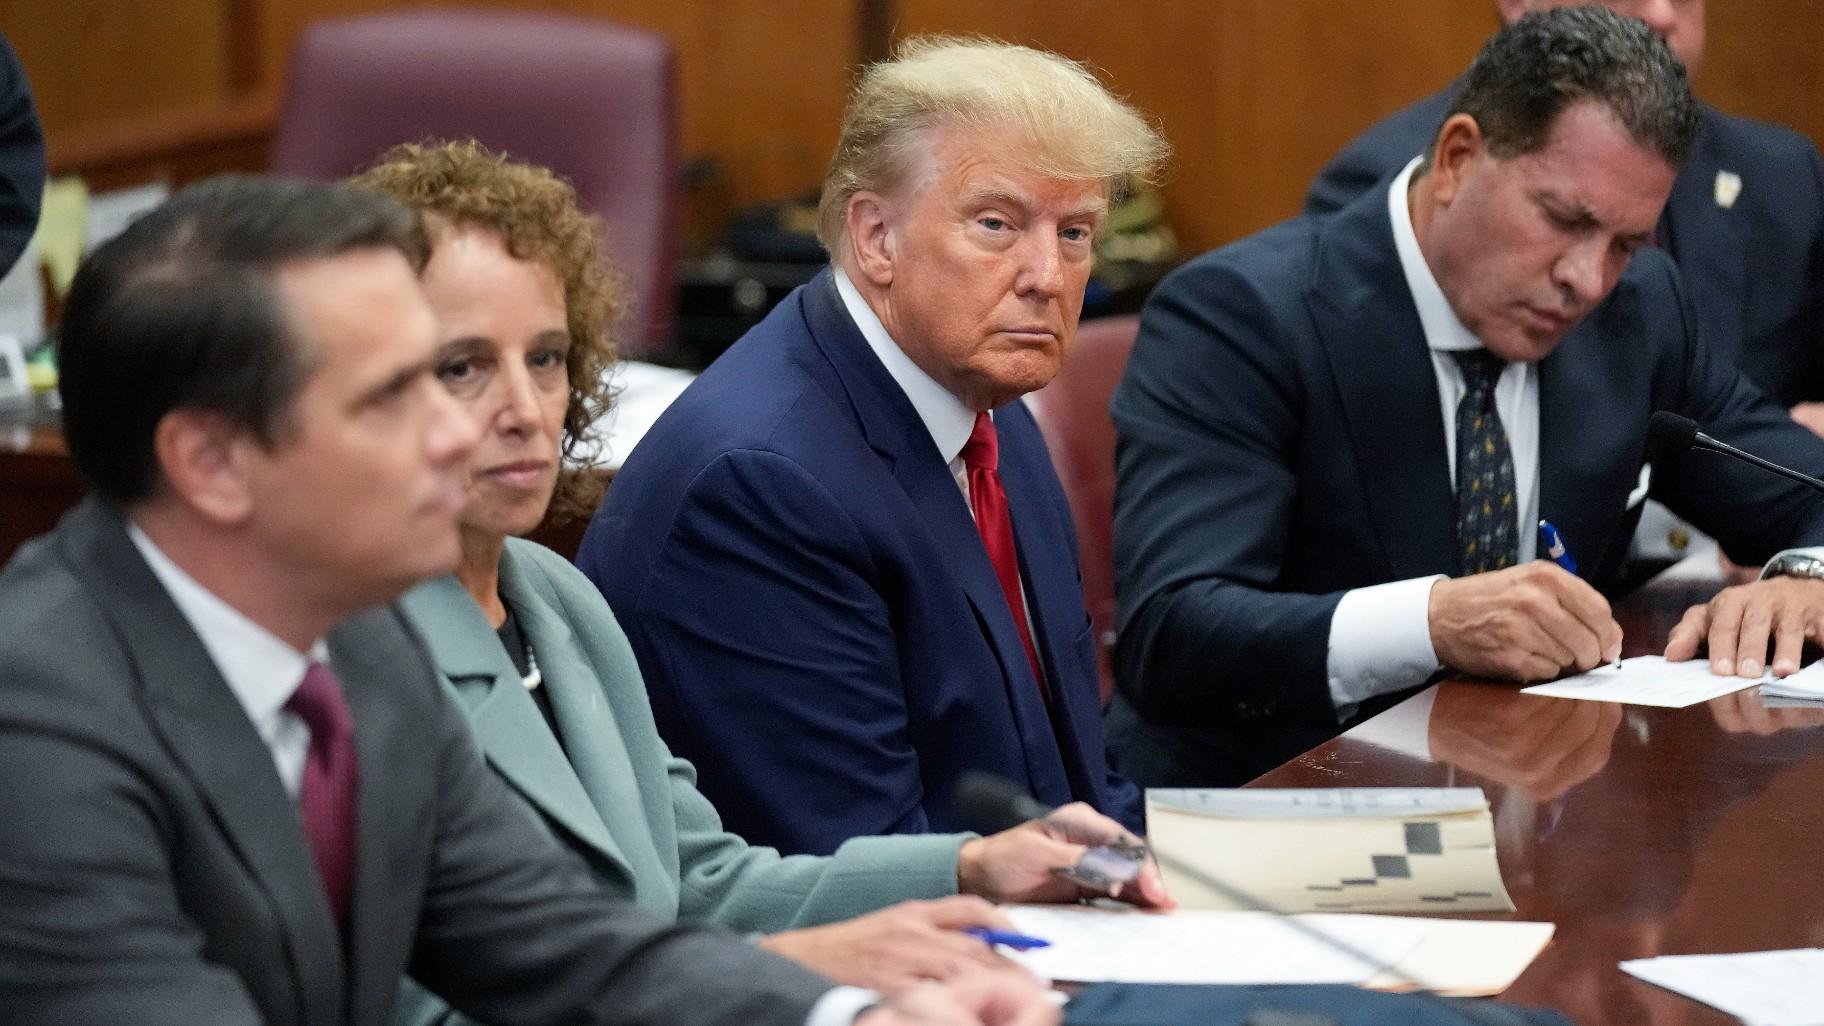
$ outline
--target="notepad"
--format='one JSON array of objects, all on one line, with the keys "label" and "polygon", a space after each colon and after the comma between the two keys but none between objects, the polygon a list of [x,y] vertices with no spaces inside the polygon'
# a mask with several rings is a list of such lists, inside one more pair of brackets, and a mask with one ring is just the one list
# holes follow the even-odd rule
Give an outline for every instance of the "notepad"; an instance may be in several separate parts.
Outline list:
[{"label": "notepad", "polygon": [[1801,670],[1782,679],[1768,681],[1762,684],[1761,693],[1765,698],[1795,700],[1805,702],[1824,702],[1824,660],[1819,660]]},{"label": "notepad", "polygon": [[[1514,910],[1496,861],[1493,824],[1486,798],[1479,788],[1381,788],[1147,790],[1148,838],[1170,890],[1183,907],[1209,909],[1271,908],[1289,912],[1412,912],[1426,914]],[[1246,900],[1225,890],[1245,891]]]},{"label": "notepad", "polygon": [[1588,672],[1523,689],[1523,693],[1554,697],[1675,708],[1682,708],[1718,698],[1774,679],[1770,671],[1758,679],[1714,675],[1710,670],[1708,661],[1700,659],[1673,663],[1654,655],[1634,657],[1622,661],[1620,667],[1604,666]]}]

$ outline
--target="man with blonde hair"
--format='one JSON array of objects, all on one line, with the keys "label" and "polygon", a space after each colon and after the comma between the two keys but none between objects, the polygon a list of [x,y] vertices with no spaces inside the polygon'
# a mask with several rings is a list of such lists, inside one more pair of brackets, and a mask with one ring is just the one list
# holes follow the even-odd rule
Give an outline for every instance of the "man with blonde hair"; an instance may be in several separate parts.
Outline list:
[{"label": "man with blonde hair", "polygon": [[701,767],[703,786],[736,833],[789,851],[827,853],[854,835],[952,830],[964,826],[952,795],[959,776],[976,769],[1010,778],[1050,805],[1082,800],[1131,828],[1139,826],[1138,792],[1106,764],[1091,637],[1067,506],[1034,422],[1017,398],[1051,381],[1076,330],[1096,236],[1119,191],[1155,177],[1167,150],[1157,131],[1079,65],[1051,54],[985,40],[909,40],[894,59],[867,69],[854,92],[823,193],[820,230],[834,266],[790,297],[691,386],[628,460],[584,541],[578,563],[607,596],[639,655],[661,729],[673,749]]}]

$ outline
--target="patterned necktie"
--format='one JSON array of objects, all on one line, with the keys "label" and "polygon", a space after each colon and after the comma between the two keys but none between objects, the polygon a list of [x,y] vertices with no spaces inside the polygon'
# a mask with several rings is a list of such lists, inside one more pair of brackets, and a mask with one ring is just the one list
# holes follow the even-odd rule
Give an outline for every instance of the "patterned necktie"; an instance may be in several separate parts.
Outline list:
[{"label": "patterned necktie", "polygon": [[1463,373],[1466,389],[1455,414],[1457,527],[1461,572],[1465,575],[1496,570],[1514,565],[1518,561],[1515,473],[1509,442],[1495,405],[1495,387],[1507,363],[1486,350],[1453,351],[1451,355]]},{"label": "patterned necktie", "polygon": [[331,909],[346,937],[354,867],[358,773],[352,718],[338,682],[326,666],[313,662],[286,707],[305,722],[311,734],[299,795],[299,812]]},{"label": "patterned necktie", "polygon": [[990,415],[982,411],[977,417],[972,433],[960,454],[968,473],[970,502],[978,530],[1010,610],[1032,670],[1042,695],[1046,695],[1046,686],[1029,628],[1018,568],[1017,552],[1005,493],[998,470],[998,437]]}]

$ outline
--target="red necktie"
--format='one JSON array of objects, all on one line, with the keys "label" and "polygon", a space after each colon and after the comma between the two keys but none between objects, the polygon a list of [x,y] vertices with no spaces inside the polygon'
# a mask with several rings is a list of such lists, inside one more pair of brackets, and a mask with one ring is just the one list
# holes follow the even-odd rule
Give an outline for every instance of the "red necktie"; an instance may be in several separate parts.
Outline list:
[{"label": "red necktie", "polygon": [[1019,574],[1017,553],[1006,496],[998,471],[998,438],[990,414],[981,411],[977,417],[974,428],[960,455],[968,472],[970,502],[978,530],[1010,610],[1042,696],[1046,694],[1046,684],[1031,636]]},{"label": "red necktie", "polygon": [[354,866],[358,773],[352,718],[338,682],[326,666],[313,662],[286,707],[306,722],[311,735],[299,793],[300,817],[332,909],[339,925],[346,935]]}]

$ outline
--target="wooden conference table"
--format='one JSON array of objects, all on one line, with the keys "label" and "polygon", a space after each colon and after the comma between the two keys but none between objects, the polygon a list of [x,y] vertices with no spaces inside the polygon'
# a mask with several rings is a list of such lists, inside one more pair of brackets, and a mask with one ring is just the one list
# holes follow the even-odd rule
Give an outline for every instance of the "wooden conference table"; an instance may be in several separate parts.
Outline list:
[{"label": "wooden conference table", "polygon": [[[1500,866],[1521,918],[1557,922],[1556,940],[1504,997],[1561,1009],[1585,1026],[1721,1024],[1736,1020],[1626,976],[1615,967],[1620,960],[1657,954],[1742,951],[1824,945],[1824,710],[1768,710],[1752,690],[1682,711],[1522,696],[1512,687],[1452,679],[1258,779],[1257,786],[1482,786],[1494,805]],[[24,538],[47,531],[84,490],[58,430],[43,418],[0,415],[0,564]],[[1710,597],[1714,583],[1655,581],[1615,605],[1632,655],[1654,652],[1687,606]],[[583,524],[546,524],[538,540],[572,553]]]},{"label": "wooden conference table", "polygon": [[[1464,680],[1449,680],[1254,781],[1251,787],[1481,786],[1494,807],[1499,863],[1520,919],[1556,922],[1555,941],[1503,997],[1513,1002],[1558,1008],[1584,1026],[1723,1024],[1738,1020],[1622,974],[1619,960],[1662,954],[1730,952],[1824,946],[1824,709],[1768,709],[1753,689],[1681,711],[1521,695],[1514,687]],[[1716,583],[1655,581],[1615,605],[1630,655],[1654,653],[1686,606],[1709,598]]]}]

